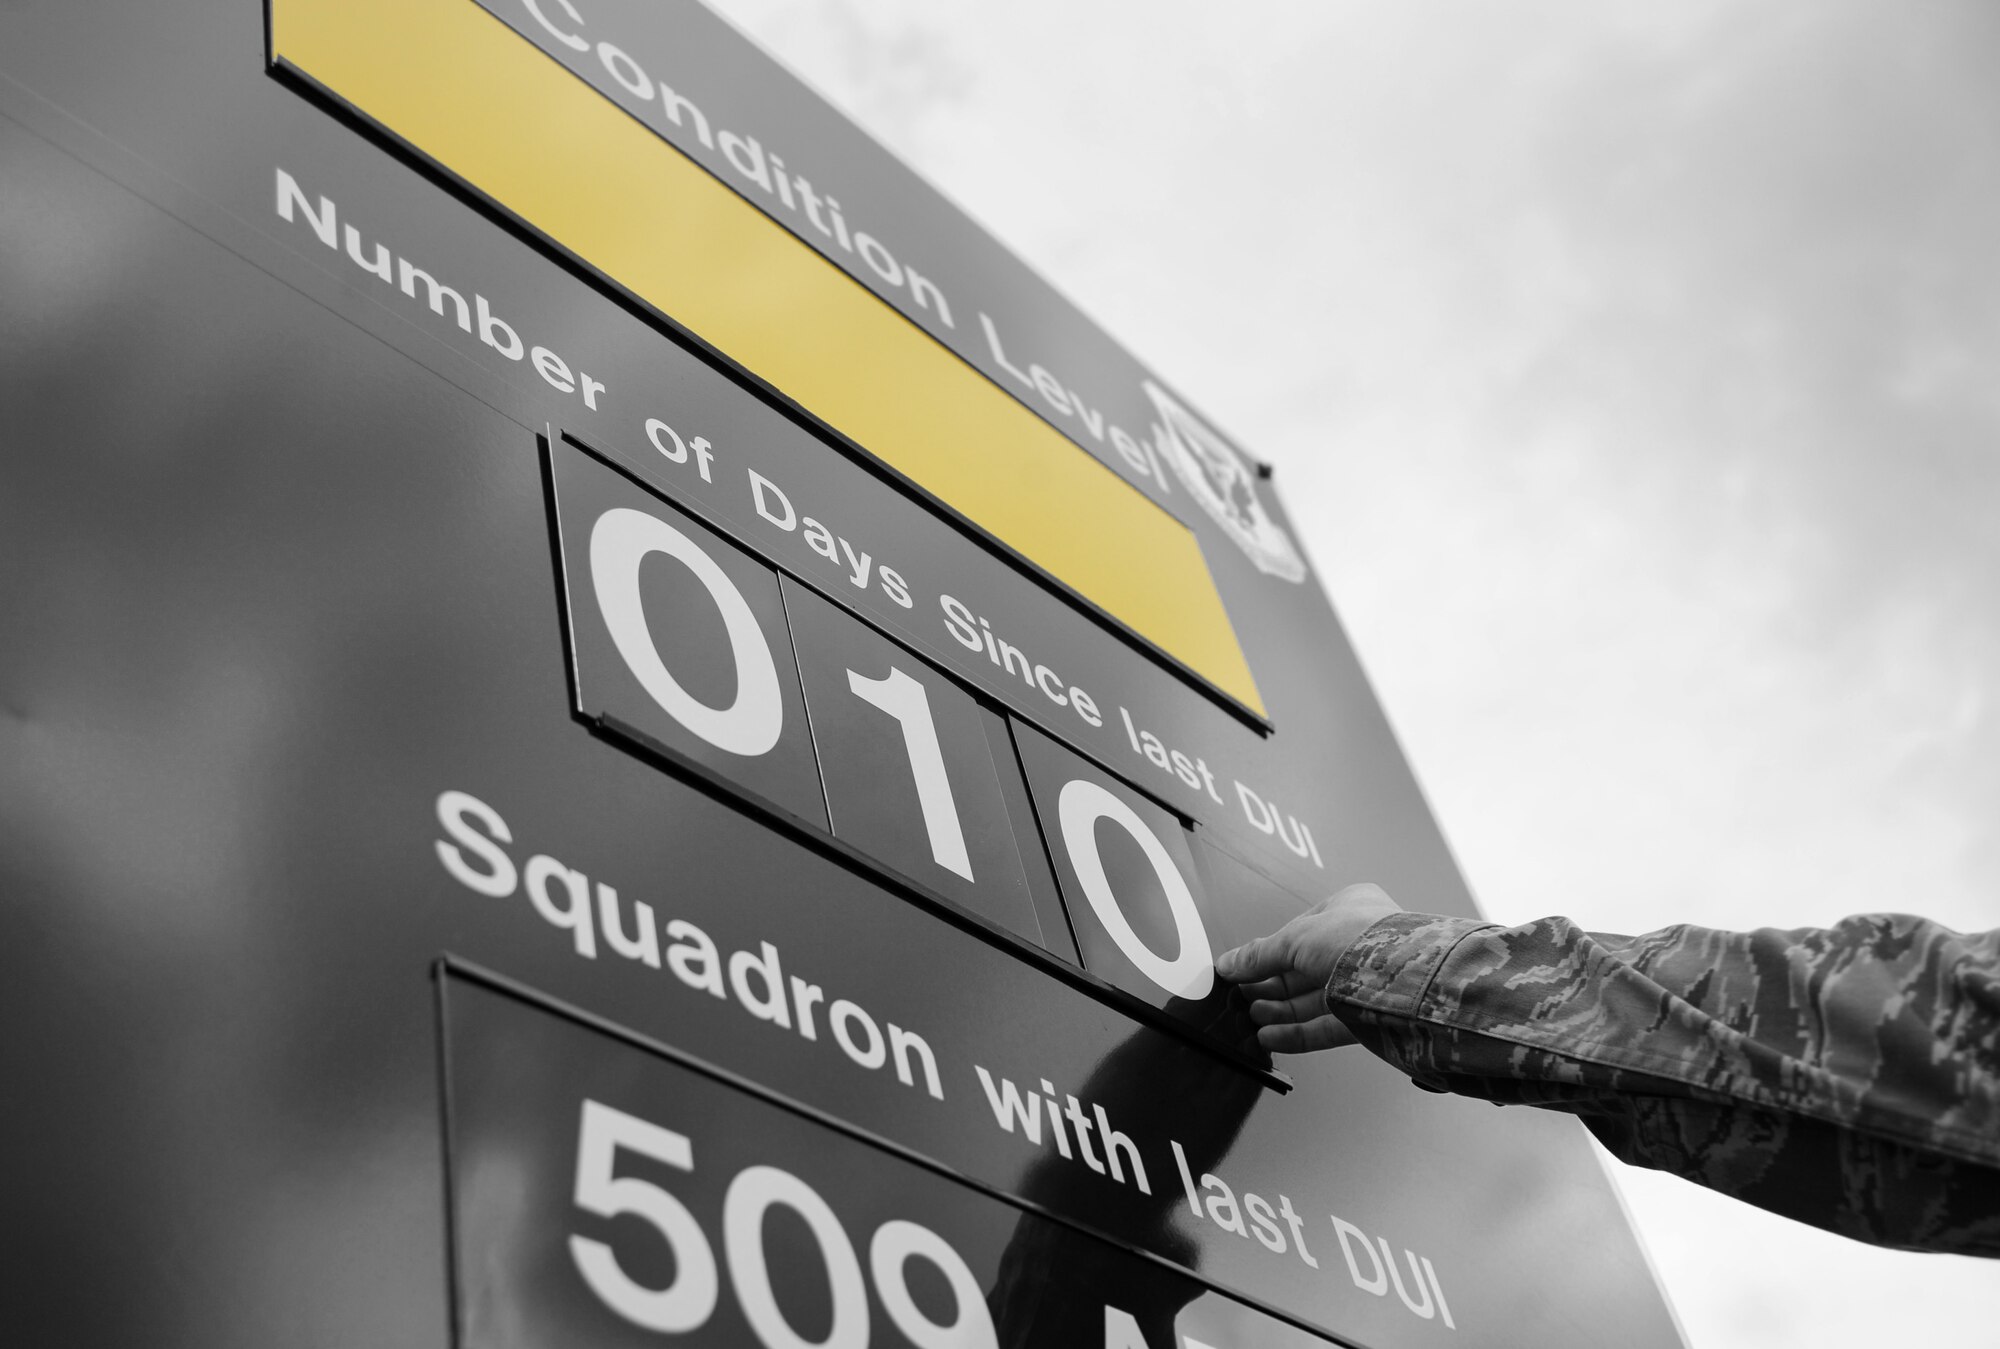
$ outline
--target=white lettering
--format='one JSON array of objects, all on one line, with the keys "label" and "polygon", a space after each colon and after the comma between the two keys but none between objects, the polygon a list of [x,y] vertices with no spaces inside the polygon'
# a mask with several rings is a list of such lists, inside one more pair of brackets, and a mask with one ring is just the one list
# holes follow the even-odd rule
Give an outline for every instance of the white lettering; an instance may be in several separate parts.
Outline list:
[{"label": "white lettering", "polygon": [[[525,7],[540,25],[560,42],[576,51],[586,51],[590,46],[581,36],[558,29],[547,17],[536,0],[523,0]],[[555,0],[575,24],[582,27],[584,22],[580,14],[570,0]]]},{"label": "white lettering", "polygon": [[[493,841],[512,843],[512,835],[503,819],[488,805],[467,793],[449,790],[438,795],[435,812],[443,830],[458,842],[456,847],[441,840],[434,843],[435,852],[443,866],[457,881],[478,893],[497,899],[510,896],[517,886],[517,872],[508,854]],[[469,865],[461,848],[472,852],[485,866],[483,873]],[[485,831],[483,835],[470,827],[466,817],[471,815]]]},{"label": "white lettering", "polygon": [[330,198],[323,195],[318,198],[318,212],[314,211],[294,178],[281,167],[276,172],[276,209],[280,217],[290,224],[294,221],[294,207],[304,212],[308,223],[322,243],[331,248],[336,248],[338,236],[336,207]]}]

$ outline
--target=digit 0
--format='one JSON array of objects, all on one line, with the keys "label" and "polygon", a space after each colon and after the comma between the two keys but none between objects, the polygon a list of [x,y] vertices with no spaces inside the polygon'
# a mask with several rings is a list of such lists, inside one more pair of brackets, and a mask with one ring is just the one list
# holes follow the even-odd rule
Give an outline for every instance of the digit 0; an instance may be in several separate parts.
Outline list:
[{"label": "digit 0", "polygon": [[[767,639],[741,591],[701,545],[667,521],[643,511],[621,507],[606,511],[593,526],[588,549],[594,593],[617,650],[648,695],[685,728],[721,750],[747,757],[764,754],[777,744],[783,725],[783,702],[774,658]],[[657,552],[682,564],[705,587],[722,617],[737,674],[736,698],[725,707],[708,707],[689,694],[665,664],[645,618],[639,584],[641,562]]]},{"label": "digit 0", "polygon": [[[1077,779],[1066,782],[1059,795],[1058,814],[1064,843],[1083,890],[1099,921],[1133,965],[1153,982],[1175,996],[1199,1000],[1213,989],[1213,955],[1204,923],[1196,907],[1187,881],[1157,836],[1123,800],[1095,782]],[[1095,828],[1098,820],[1108,820],[1129,834],[1139,845],[1163,887],[1179,937],[1179,951],[1171,960],[1147,947],[1130,924],[1108,880],[1096,841]]]},{"label": "digit 0", "polygon": [[[859,1261],[841,1222],[812,1186],[791,1173],[772,1166],[750,1166],[733,1178],[724,1202],[724,1235],[731,1280],[744,1314],[766,1349],[865,1349],[869,1342],[869,1311]],[[804,1219],[818,1246],[832,1294],[832,1324],[824,1340],[807,1340],[793,1329],[776,1301],[765,1254],[764,1219],[771,1206],[787,1206]]]}]

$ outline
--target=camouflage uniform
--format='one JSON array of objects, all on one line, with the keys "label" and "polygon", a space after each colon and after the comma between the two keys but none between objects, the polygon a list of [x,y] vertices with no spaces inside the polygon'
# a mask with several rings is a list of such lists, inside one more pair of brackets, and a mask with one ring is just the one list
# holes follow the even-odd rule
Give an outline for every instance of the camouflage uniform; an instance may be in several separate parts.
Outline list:
[{"label": "camouflage uniform", "polygon": [[1910,915],[1859,915],[1824,930],[1725,932],[1683,925],[1636,937],[1591,934],[1558,917],[1510,928],[1469,919],[1400,912],[1375,923],[1343,955],[1326,990],[1326,1005],[1363,1043],[1425,1088],[1576,1113],[1611,1153],[1632,1164],[1666,1170],[1772,1211],[1851,1237],[1887,1246],[2000,1257],[2000,932],[1967,937]]}]

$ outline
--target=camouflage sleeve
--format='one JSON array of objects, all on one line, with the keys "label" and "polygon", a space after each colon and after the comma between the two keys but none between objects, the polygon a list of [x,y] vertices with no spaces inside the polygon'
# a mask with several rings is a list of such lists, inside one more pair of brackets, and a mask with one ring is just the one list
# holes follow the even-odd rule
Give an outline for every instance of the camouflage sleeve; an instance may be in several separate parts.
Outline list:
[{"label": "camouflage sleeve", "polygon": [[1591,934],[1558,917],[1511,928],[1460,918],[1401,912],[1375,923],[1343,955],[1326,990],[1326,1004],[1367,1047],[1428,1089],[1576,1113],[1611,1153],[1632,1164],[1666,1170],[1767,1209],[1855,1238],[1888,1246],[2000,1257],[2000,932],[1969,936],[1905,915],[1858,915],[1827,929],[1722,931],[1680,925],[1637,937]]}]

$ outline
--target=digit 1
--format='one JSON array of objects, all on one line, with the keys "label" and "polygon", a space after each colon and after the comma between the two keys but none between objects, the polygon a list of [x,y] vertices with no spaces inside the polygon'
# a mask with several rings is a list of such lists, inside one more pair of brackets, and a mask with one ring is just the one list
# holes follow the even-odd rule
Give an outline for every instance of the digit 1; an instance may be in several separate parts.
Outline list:
[{"label": "digit 1", "polygon": [[900,669],[894,668],[883,679],[868,679],[852,669],[847,671],[850,690],[858,697],[888,714],[900,724],[934,860],[941,866],[971,882],[974,877],[924,685]]}]

